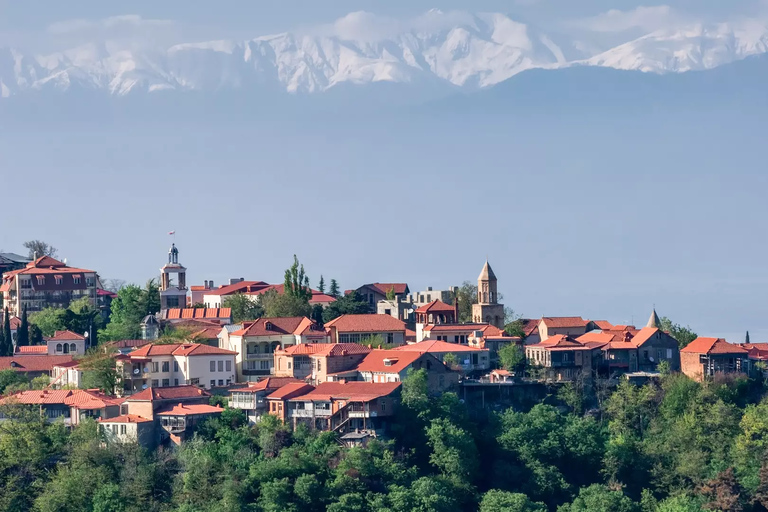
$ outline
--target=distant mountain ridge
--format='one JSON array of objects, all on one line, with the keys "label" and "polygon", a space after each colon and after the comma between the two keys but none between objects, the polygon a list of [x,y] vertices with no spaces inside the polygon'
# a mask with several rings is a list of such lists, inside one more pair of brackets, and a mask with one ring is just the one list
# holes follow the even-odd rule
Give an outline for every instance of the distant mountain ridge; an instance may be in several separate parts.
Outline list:
[{"label": "distant mountain ridge", "polygon": [[768,52],[768,28],[764,22],[750,20],[741,22],[688,26],[654,32],[594,54],[586,54],[577,41],[550,35],[498,13],[452,16],[432,10],[413,23],[374,35],[365,28],[383,25],[373,14],[353,13],[335,23],[336,30],[322,30],[264,36],[245,41],[225,40],[179,44],[166,48],[128,50],[108,41],[94,42],[48,55],[31,55],[12,48],[0,48],[0,97],[9,97],[31,91],[67,91],[73,88],[102,91],[117,96],[166,90],[209,91],[254,89],[298,93],[319,93],[344,83],[360,85],[383,82],[474,90],[493,86],[529,69],[551,69],[580,65],[662,73],[709,69],[753,55]]}]

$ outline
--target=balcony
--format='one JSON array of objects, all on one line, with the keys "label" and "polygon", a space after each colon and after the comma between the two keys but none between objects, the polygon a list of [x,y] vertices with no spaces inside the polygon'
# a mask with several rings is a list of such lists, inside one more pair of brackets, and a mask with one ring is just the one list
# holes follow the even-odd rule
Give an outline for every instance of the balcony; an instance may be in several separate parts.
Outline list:
[{"label": "balcony", "polygon": [[332,411],[329,409],[312,408],[306,409],[302,408],[300,409],[289,409],[288,412],[289,417],[306,418],[312,418],[317,417],[326,418],[332,416]]},{"label": "balcony", "polygon": [[228,407],[233,408],[251,410],[255,410],[257,407],[257,400],[254,398],[250,399],[236,398],[228,400]]},{"label": "balcony", "polygon": [[268,360],[272,361],[274,359],[274,355],[271,353],[247,353],[246,356],[246,360],[257,360],[255,361],[264,360]]}]

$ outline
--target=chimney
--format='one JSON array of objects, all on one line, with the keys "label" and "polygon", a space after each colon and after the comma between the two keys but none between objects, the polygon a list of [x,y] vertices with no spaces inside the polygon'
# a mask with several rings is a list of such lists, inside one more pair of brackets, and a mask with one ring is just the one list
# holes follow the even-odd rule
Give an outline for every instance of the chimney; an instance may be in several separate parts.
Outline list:
[{"label": "chimney", "polygon": [[427,286],[427,291],[433,291],[433,289],[430,285],[428,288]]},{"label": "chimney", "polygon": [[454,314],[455,316],[454,321],[455,323],[459,323],[459,299],[458,294],[454,294]]}]

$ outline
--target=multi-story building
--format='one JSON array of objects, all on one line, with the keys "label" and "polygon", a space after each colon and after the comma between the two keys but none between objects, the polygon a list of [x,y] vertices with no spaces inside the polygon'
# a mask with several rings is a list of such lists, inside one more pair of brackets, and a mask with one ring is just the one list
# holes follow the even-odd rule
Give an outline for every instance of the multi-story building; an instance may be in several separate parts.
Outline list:
[{"label": "multi-story building", "polygon": [[667,362],[671,370],[676,371],[680,370],[680,355],[677,341],[667,333],[655,327],[645,327],[641,329],[636,329],[632,326],[616,326],[622,329],[609,329],[601,331],[591,331],[575,339],[582,343],[592,342],[603,343],[602,351],[603,355],[601,365],[608,370],[609,374],[640,371],[647,372],[655,371],[659,363],[663,361]]},{"label": "multi-story building", "polygon": [[591,378],[592,373],[598,366],[601,359],[601,350],[607,343],[591,341],[580,342],[568,335],[557,334],[549,337],[545,340],[535,344],[525,346],[527,362],[529,366],[541,369],[543,374],[542,378],[549,381],[568,381],[573,380],[583,375],[587,378]]},{"label": "multi-story building", "polygon": [[267,413],[268,405],[266,397],[273,392],[287,384],[302,382],[292,377],[268,377],[256,382],[248,382],[246,386],[235,388],[230,390],[229,407],[243,410],[251,424],[257,422],[263,414]]},{"label": "multi-story building", "polygon": [[729,343],[721,338],[713,338],[699,337],[680,350],[681,371],[693,380],[701,381],[713,377],[717,374],[748,374],[750,370],[749,350],[741,346]]},{"label": "multi-story building", "polygon": [[561,335],[570,336],[575,338],[582,335],[596,327],[593,323],[580,317],[544,317],[539,321],[538,330],[541,341],[546,341],[550,336]]},{"label": "multi-story building", "polygon": [[420,324],[416,324],[416,338],[418,342],[426,340],[436,340],[445,341],[451,343],[468,344],[470,337],[496,337],[505,336],[504,331],[496,326],[486,323],[468,323],[464,324],[428,324],[424,325]]},{"label": "multi-story building", "polygon": [[274,372],[275,376],[291,377],[310,381],[315,384],[327,381],[329,375],[336,375],[342,372],[352,372],[356,375],[354,370],[371,350],[369,347],[355,343],[307,343],[276,350],[274,354]]},{"label": "multi-story building", "polygon": [[4,398],[0,399],[0,405],[18,404],[37,407],[48,421],[62,421],[68,425],[76,425],[85,418],[111,418],[119,415],[123,400],[118,398],[105,395],[96,390],[31,390],[19,392]]},{"label": "multi-story building", "polygon": [[122,394],[129,395],[140,392],[150,387],[156,389],[186,385],[200,386],[207,389],[228,386],[236,381],[235,360],[236,352],[198,343],[184,343],[159,345],[153,344],[146,345],[128,354],[116,355],[117,368],[123,382]]},{"label": "multi-story building", "polygon": [[440,362],[444,362],[446,357],[450,354],[452,358],[456,361],[456,365],[464,372],[475,372],[480,371],[484,372],[490,370],[490,354],[488,348],[478,348],[436,340],[427,340],[416,344],[404,345],[394,349],[395,351],[406,352],[426,353],[435,356]]},{"label": "multi-story building", "polygon": [[49,355],[84,355],[86,351],[86,337],[65,329],[64,331],[55,331],[54,336],[43,339],[46,343],[46,353]]},{"label": "multi-story building", "polygon": [[8,308],[11,316],[20,316],[25,308],[30,313],[50,307],[59,308],[65,308],[73,301],[86,297],[93,307],[97,307],[97,290],[100,286],[98,274],[92,270],[69,267],[64,263],[48,256],[44,256],[29,263],[23,268],[4,273],[0,287],[0,291],[3,295],[3,305]]},{"label": "multi-story building", "polygon": [[356,343],[379,339],[378,343],[382,343],[390,345],[401,345],[405,343],[406,326],[404,322],[388,315],[370,314],[346,314],[325,323],[325,327],[332,341],[336,343]]},{"label": "multi-story building", "polygon": [[381,435],[385,433],[390,419],[393,415],[399,402],[400,382],[379,383],[361,382],[325,382],[303,394],[291,397],[286,402],[285,416],[284,420],[294,428],[303,424],[314,430],[333,431],[341,433],[359,431],[369,431]]},{"label": "multi-story building", "polygon": [[236,352],[237,381],[257,380],[261,377],[273,374],[274,362],[274,352],[279,349],[283,350],[290,346],[307,343],[324,343],[328,341],[328,337],[325,331],[316,322],[305,317],[285,317],[281,318],[263,318],[233,326],[228,326],[222,330],[219,340],[219,347]]},{"label": "multi-story building", "polygon": [[165,310],[173,308],[186,308],[187,302],[186,268],[179,263],[179,252],[174,243],[169,251],[168,258],[168,263],[161,268],[160,295],[160,310]]},{"label": "multi-story building", "polygon": [[[257,303],[262,295],[268,292],[272,291],[280,295],[284,294],[284,284],[273,285],[262,281],[246,281],[242,279],[231,279],[230,284],[216,288],[212,287],[204,291],[203,298],[203,304],[209,308],[219,308],[223,306],[227,298],[236,295],[241,295]],[[313,306],[316,304],[326,307],[335,301],[335,298],[316,290],[311,290],[312,296],[309,300],[309,304]]]},{"label": "multi-story building", "polygon": [[23,268],[32,261],[30,258],[13,253],[0,253],[0,276],[4,273],[10,272],[15,270],[19,270]]},{"label": "multi-story building", "polygon": [[392,350],[373,350],[356,368],[360,380],[377,383],[394,382],[401,382],[407,377],[409,372],[422,369],[426,370],[428,377],[428,385],[430,392],[435,393],[444,391],[453,388],[458,384],[459,374],[448,368],[433,355],[427,353]]},{"label": "multi-story building", "polygon": [[[72,355],[49,355],[46,353],[26,353],[22,352],[12,356],[0,357],[0,371],[9,369],[19,373],[26,374],[27,377],[32,378],[44,375],[51,377],[55,366],[74,361]],[[30,347],[21,347],[25,349]]]},{"label": "multi-story building", "polygon": [[[377,304],[381,301],[387,299],[387,294],[394,294],[394,298],[402,302],[406,302],[406,298],[410,291],[406,283],[371,283],[361,286],[355,290],[359,297],[369,304],[371,313],[377,311]],[[349,290],[346,293],[353,291]]]},{"label": "multi-story building", "polygon": [[429,286],[426,290],[409,294],[406,299],[408,303],[412,304],[415,309],[426,305],[436,300],[440,301],[447,304],[452,304],[458,292],[459,288],[455,286],[450,288],[447,290],[434,290]]}]

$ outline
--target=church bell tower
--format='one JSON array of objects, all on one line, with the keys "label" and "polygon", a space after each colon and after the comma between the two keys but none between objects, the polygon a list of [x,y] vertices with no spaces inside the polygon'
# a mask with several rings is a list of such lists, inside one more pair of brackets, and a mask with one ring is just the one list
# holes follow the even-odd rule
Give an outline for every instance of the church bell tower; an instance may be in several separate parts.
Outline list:
[{"label": "church bell tower", "polygon": [[472,314],[474,323],[487,323],[502,329],[504,328],[504,306],[498,303],[497,279],[487,260],[478,278],[477,293],[477,303],[472,305]]},{"label": "church bell tower", "polygon": [[168,263],[161,268],[160,298],[161,306],[161,310],[176,308],[186,308],[186,302],[187,291],[186,280],[186,268],[179,264],[179,252],[174,243],[169,251],[168,258]]}]

